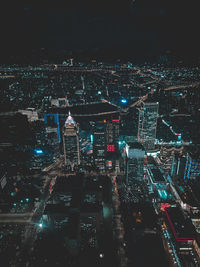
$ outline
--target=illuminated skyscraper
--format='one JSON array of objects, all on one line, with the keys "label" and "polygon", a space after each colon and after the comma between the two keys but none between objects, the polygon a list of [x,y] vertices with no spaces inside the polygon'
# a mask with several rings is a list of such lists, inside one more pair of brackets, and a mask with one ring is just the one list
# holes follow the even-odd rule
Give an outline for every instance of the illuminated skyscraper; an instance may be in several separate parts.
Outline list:
[{"label": "illuminated skyscraper", "polygon": [[105,129],[106,125],[104,121],[98,121],[100,122],[96,122],[95,125],[93,134],[94,138],[93,147],[93,153],[95,166],[101,171],[104,171],[105,169],[105,156],[106,140]]},{"label": "illuminated skyscraper", "polygon": [[138,142],[142,143],[146,151],[154,150],[155,146],[156,130],[157,126],[158,108],[159,104],[158,102],[152,103],[148,103],[142,102],[142,104],[139,110],[139,114],[138,133]]},{"label": "illuminated skyscraper", "polygon": [[117,118],[113,119],[113,118],[109,120],[106,120],[106,144],[108,145],[112,144],[116,144],[116,145],[118,144],[119,136],[119,126],[120,120],[118,116]]},{"label": "illuminated skyscraper", "polygon": [[144,159],[145,151],[143,147],[140,143],[135,142],[131,143],[131,142],[126,144],[126,180],[127,184],[131,185],[132,184],[134,180],[143,181],[144,173]]},{"label": "illuminated skyscraper", "polygon": [[119,125],[120,121],[119,116],[115,116],[114,118],[104,119],[105,120],[95,122],[93,133],[94,140],[93,145],[93,150],[94,162],[97,168],[101,171],[105,171],[106,165],[108,164],[113,167],[114,165],[114,158],[112,161],[112,156],[114,156],[118,150],[119,129]]},{"label": "illuminated skyscraper", "polygon": [[48,146],[50,148],[51,152],[54,157],[54,159],[58,157],[60,153],[60,134],[59,119],[58,114],[45,114],[44,117],[46,132],[47,136]]},{"label": "illuminated skyscraper", "polygon": [[119,129],[120,121],[119,116],[116,116],[106,120],[106,164],[107,170],[113,171],[119,165],[118,154],[119,150],[118,149],[119,133]]},{"label": "illuminated skyscraper", "polygon": [[73,171],[76,166],[80,165],[80,155],[79,136],[79,129],[78,125],[74,120],[69,111],[69,114],[65,122],[63,136],[64,155],[65,161],[65,165]]},{"label": "illuminated skyscraper", "polygon": [[200,153],[198,152],[194,153],[191,152],[187,153],[186,162],[186,163],[184,175],[184,179],[196,179],[197,177],[200,178]]}]

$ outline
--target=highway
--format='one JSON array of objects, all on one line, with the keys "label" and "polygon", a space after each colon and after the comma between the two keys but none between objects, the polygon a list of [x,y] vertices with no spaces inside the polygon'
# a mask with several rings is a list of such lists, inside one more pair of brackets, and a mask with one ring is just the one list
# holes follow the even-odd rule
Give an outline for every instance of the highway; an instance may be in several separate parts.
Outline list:
[{"label": "highway", "polygon": [[187,89],[191,87],[195,87],[200,85],[199,81],[198,83],[193,83],[185,85],[180,85],[168,87],[163,90],[167,91],[172,90]]},{"label": "highway", "polygon": [[23,224],[27,223],[30,223],[30,219],[33,215],[33,213],[10,213],[6,214],[0,214],[0,223],[25,223]]}]

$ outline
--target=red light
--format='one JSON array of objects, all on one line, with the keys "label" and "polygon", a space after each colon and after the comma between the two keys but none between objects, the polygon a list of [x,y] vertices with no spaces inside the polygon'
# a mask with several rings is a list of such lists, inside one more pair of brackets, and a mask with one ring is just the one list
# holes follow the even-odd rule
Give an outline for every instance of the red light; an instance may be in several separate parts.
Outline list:
[{"label": "red light", "polygon": [[161,210],[164,211],[165,211],[165,209],[170,207],[171,205],[168,203],[161,203]]},{"label": "red light", "polygon": [[115,145],[107,145],[107,152],[114,152],[115,150]]},{"label": "red light", "polygon": [[119,122],[121,120],[117,119],[112,119],[113,122]]},{"label": "red light", "polygon": [[144,160],[144,164],[148,164],[148,161],[147,156]]}]

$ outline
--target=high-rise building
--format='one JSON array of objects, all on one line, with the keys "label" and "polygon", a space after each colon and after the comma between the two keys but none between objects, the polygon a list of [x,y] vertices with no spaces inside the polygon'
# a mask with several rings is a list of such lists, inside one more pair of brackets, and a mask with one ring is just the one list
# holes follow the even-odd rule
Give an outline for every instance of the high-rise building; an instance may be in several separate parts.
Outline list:
[{"label": "high-rise building", "polygon": [[[54,128],[54,130],[53,131],[57,133],[58,142],[60,143],[61,141],[60,132],[60,128],[59,117],[58,113],[45,113],[44,116],[44,120],[47,131],[48,133],[48,130],[51,131],[50,129]],[[57,129],[57,130],[55,129],[56,127]]]},{"label": "high-rise building", "polygon": [[58,114],[45,114],[44,119],[45,117],[45,125],[47,137],[48,146],[52,154],[54,159],[58,157],[59,157],[60,151],[60,134],[59,119]]},{"label": "high-rise building", "polygon": [[105,165],[106,147],[106,140],[105,129],[105,125],[106,125],[104,121],[100,121],[95,123],[93,134],[93,151],[94,163],[97,168],[101,171],[104,171],[105,169]]},{"label": "high-rise building", "polygon": [[176,153],[173,157],[173,159],[171,169],[171,176],[174,178],[183,178],[184,176],[184,172],[186,163],[186,159],[183,155],[177,154]]},{"label": "high-rise building", "polygon": [[93,150],[94,162],[97,168],[101,171],[105,171],[106,167],[109,169],[113,168],[115,164],[114,164],[116,157],[115,158],[117,151],[118,153],[119,130],[119,126],[120,122],[119,115],[116,115],[111,117],[97,121],[94,123],[93,130]]},{"label": "high-rise building", "polygon": [[139,113],[138,132],[138,142],[142,143],[146,151],[150,151],[154,149],[155,147],[156,130],[157,126],[158,108],[159,104],[158,102],[154,102],[148,103],[142,102],[141,106],[139,109]]},{"label": "high-rise building", "polygon": [[117,116],[106,120],[106,162],[106,166],[107,170],[112,171],[116,170],[117,168],[119,172],[119,170],[117,166],[119,166],[119,147],[118,149],[119,143],[118,145],[119,139],[119,129],[120,121],[119,116]]},{"label": "high-rise building", "polygon": [[200,153],[198,152],[192,153],[194,152],[188,152],[186,158],[186,162],[184,175],[184,179],[197,179],[195,178],[200,177]]},{"label": "high-rise building", "polygon": [[131,143],[131,142],[126,144],[126,180],[127,184],[131,185],[134,181],[134,180],[143,181],[144,171],[144,160],[145,152],[144,147],[139,143],[135,142]]},{"label": "high-rise building", "polygon": [[112,144],[118,144],[119,136],[119,126],[120,120],[118,117],[114,119],[112,118],[113,119],[106,120],[106,143],[107,145]]},{"label": "high-rise building", "polygon": [[69,114],[65,122],[63,136],[64,155],[65,163],[68,169],[74,171],[75,168],[80,165],[80,154],[79,135],[79,127],[77,123],[74,120],[69,111]]},{"label": "high-rise building", "polygon": [[184,147],[178,147],[164,146],[165,145],[161,146],[160,153],[158,156],[158,160],[161,168],[166,172],[164,173],[170,173],[172,169],[174,162],[175,164],[174,160],[176,155],[182,155]]}]

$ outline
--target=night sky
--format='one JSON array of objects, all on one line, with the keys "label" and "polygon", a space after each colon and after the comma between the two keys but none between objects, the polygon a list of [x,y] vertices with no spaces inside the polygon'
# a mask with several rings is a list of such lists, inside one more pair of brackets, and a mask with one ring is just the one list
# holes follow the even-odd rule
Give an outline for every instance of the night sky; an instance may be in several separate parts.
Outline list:
[{"label": "night sky", "polygon": [[79,0],[63,1],[57,0],[53,2],[44,0],[40,1],[36,0],[12,1],[10,0],[0,8],[1,18],[1,46],[0,55],[2,59],[15,55],[29,55],[33,49],[39,50],[43,47],[47,57],[56,52],[61,54],[67,51],[80,52],[93,55],[98,54],[116,58],[123,57],[132,59],[136,58],[143,59],[147,56],[152,56],[162,54],[173,54],[180,56],[197,58],[200,56],[199,47],[199,30],[197,1],[193,0],[187,1],[173,0],[167,1],[159,0],[120,0],[116,1],[112,0]]}]

